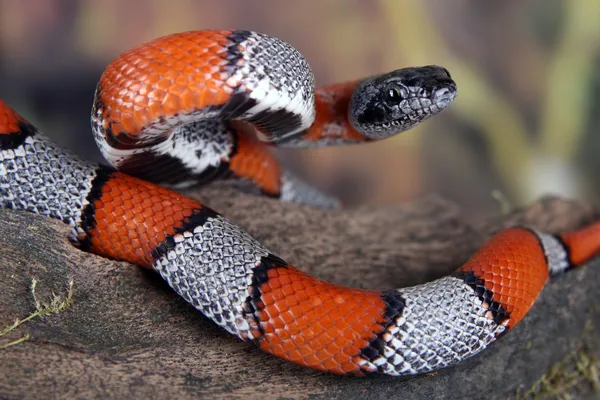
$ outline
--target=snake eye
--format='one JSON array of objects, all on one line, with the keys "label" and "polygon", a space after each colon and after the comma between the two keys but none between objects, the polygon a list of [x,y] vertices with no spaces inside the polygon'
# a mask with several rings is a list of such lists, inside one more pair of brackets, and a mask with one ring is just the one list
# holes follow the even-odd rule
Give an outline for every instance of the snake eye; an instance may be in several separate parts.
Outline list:
[{"label": "snake eye", "polygon": [[386,86],[384,93],[384,99],[385,103],[389,106],[394,106],[398,105],[401,101],[407,97],[407,89],[403,86],[396,83],[391,83]]}]

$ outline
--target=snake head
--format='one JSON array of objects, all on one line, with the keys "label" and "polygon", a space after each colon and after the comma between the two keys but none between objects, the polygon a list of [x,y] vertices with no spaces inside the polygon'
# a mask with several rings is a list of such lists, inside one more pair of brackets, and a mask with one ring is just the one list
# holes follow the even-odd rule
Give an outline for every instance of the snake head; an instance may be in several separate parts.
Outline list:
[{"label": "snake head", "polygon": [[353,93],[349,109],[349,120],[355,129],[371,139],[383,139],[413,127],[422,121],[440,112],[448,107],[457,95],[457,88],[448,71],[444,67],[432,66],[414,67],[401,69],[388,73],[368,78],[359,83]]}]

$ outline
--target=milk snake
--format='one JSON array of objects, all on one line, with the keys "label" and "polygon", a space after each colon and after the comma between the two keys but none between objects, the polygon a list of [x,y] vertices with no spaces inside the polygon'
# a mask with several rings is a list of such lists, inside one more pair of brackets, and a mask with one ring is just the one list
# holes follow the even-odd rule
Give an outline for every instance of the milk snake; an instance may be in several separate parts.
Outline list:
[{"label": "milk snake", "polygon": [[156,270],[178,294],[227,331],[267,352],[305,366],[334,373],[407,375],[423,373],[450,366],[483,350],[520,321],[530,309],[549,276],[582,264],[600,251],[600,222],[581,230],[555,236],[520,227],[501,231],[451,275],[414,287],[383,291],[343,288],[309,276],[267,250],[260,243],[212,209],[156,183],[178,187],[233,177],[256,191],[283,200],[328,207],[339,207],[339,201],[310,187],[281,167],[269,148],[274,145],[296,147],[365,142],[385,138],[412,127],[451,105],[457,88],[446,69],[435,66],[402,69],[356,81],[314,89],[314,77],[306,61],[296,49],[281,40],[253,31],[191,31],[160,38],[122,54],[107,67],[97,86],[91,118],[94,137],[111,167],[94,165],[67,154],[0,100],[0,207],[26,210],[65,221],[73,228],[69,239],[82,250]]}]

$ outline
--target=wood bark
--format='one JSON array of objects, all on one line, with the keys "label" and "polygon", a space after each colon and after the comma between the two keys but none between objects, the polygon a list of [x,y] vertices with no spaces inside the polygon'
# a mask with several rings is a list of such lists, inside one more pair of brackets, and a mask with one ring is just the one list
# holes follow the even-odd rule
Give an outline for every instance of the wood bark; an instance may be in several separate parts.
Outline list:
[{"label": "wood bark", "polygon": [[[53,295],[66,296],[69,281],[73,280],[73,297],[68,309],[44,318],[34,318],[0,338],[0,346],[28,334],[29,340],[0,350],[0,398],[310,398],[508,398],[520,388],[529,388],[549,368],[568,353],[585,345],[599,349],[600,310],[599,301],[600,262],[596,261],[551,280],[526,318],[513,330],[481,354],[457,366],[432,374],[406,379],[386,377],[345,377],[316,372],[270,356],[226,333],[175,294],[157,274],[124,262],[117,262],[79,251],[66,240],[70,228],[57,221],[24,212],[0,209],[0,330],[36,310],[30,288],[32,279],[37,279],[36,296],[41,303]],[[433,196],[404,206],[330,211],[296,206],[240,193],[228,187],[213,187],[192,194],[243,227],[274,252],[301,269],[337,284],[365,288],[387,289],[416,284],[445,275],[460,265],[496,231],[507,226],[525,225],[552,232],[576,228],[596,218],[596,213],[589,205],[548,197],[522,210],[476,223],[467,223],[456,206]]]}]

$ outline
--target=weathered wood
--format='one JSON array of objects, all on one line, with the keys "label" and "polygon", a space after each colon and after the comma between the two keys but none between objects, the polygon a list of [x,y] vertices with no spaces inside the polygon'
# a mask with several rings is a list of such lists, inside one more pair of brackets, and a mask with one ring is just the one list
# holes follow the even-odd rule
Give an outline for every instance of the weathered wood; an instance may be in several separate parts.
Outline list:
[{"label": "weathered wood", "polygon": [[[600,267],[598,261],[550,281],[532,311],[520,325],[485,352],[459,366],[430,375],[410,379],[341,377],[311,371],[267,355],[227,334],[173,293],[158,275],[123,262],[115,262],[79,251],[65,239],[69,228],[59,222],[24,212],[0,210],[0,331],[16,319],[23,318],[36,309],[29,287],[33,278],[39,281],[35,292],[39,300],[49,299],[51,292],[64,296],[71,279],[74,283],[72,304],[63,312],[41,319],[36,317],[0,339],[0,346],[27,333],[31,339],[0,351],[0,398],[172,398],[296,398],[313,396],[327,398],[507,398],[520,387],[530,387],[550,366],[585,340],[599,342],[600,314],[598,306]],[[506,226],[525,224],[552,232],[581,226],[595,217],[592,207],[558,199],[543,199],[529,208],[473,226],[465,223],[456,207],[433,196],[403,207],[367,208],[335,212],[295,206],[239,193],[228,187],[203,189],[196,195],[246,229],[273,251],[304,270],[345,286],[385,289],[418,283],[446,274],[459,265],[496,230]],[[590,340],[589,329],[597,329]]]}]

